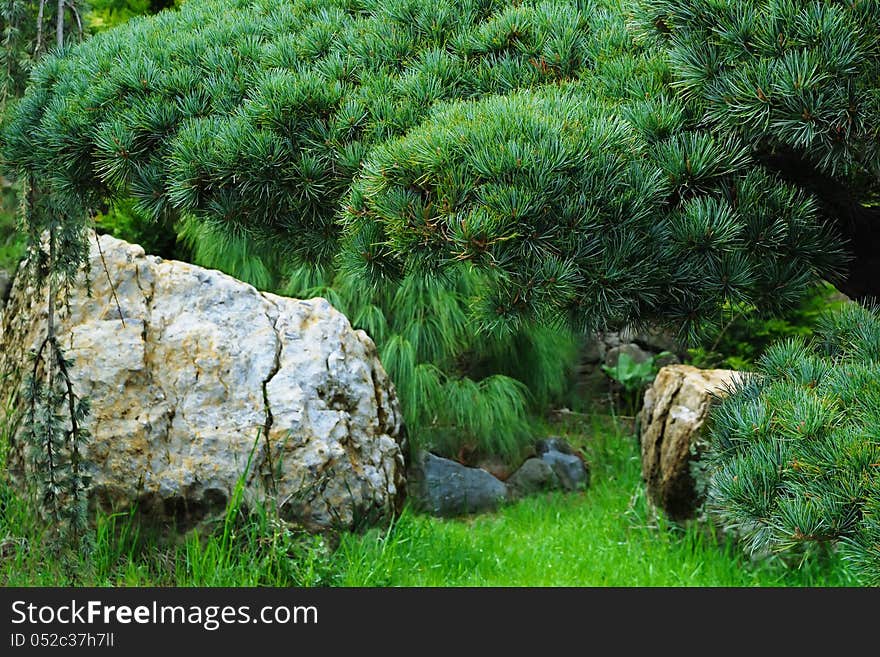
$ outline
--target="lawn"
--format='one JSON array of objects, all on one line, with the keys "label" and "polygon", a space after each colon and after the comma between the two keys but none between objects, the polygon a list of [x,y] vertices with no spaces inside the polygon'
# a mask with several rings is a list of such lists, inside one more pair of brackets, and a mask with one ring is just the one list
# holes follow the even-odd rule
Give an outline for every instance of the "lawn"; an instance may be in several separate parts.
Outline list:
[{"label": "lawn", "polygon": [[15,585],[328,586],[825,586],[854,585],[832,555],[787,566],[779,560],[751,562],[734,546],[697,527],[681,528],[649,513],[643,490],[636,441],[630,432],[605,415],[586,421],[577,419],[545,427],[582,446],[592,462],[592,486],[577,495],[556,493],[525,499],[496,513],[464,519],[435,519],[406,509],[391,527],[327,538],[297,534],[262,512],[245,517],[231,509],[227,521],[208,537],[191,535],[170,546],[141,536],[125,515],[101,519],[85,550],[46,551],[42,530],[25,502],[5,488],[0,506],[0,537],[5,537],[0,556],[0,585]]}]

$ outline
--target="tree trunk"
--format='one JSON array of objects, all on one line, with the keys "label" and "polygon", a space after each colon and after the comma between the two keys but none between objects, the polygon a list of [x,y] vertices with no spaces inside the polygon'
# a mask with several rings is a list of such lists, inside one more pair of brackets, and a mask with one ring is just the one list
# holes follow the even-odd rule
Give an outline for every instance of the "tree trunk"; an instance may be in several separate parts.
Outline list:
[{"label": "tree trunk", "polygon": [[819,201],[823,212],[832,222],[838,233],[845,241],[845,246],[851,257],[844,280],[836,282],[837,288],[852,299],[861,300],[880,297],[880,207],[869,207],[862,204],[853,190],[830,176],[818,170],[795,152],[776,152],[761,159],[769,168],[778,173],[786,180],[814,194]]},{"label": "tree trunk", "polygon": [[65,0],[58,0],[57,6],[56,27],[56,44],[59,48],[63,47],[64,41],[64,18]]}]

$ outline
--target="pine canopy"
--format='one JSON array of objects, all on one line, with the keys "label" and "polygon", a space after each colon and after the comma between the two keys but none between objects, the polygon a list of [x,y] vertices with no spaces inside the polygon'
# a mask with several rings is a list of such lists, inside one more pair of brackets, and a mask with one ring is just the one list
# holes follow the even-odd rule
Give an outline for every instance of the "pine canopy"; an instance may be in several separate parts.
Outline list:
[{"label": "pine canopy", "polygon": [[880,2],[876,0],[639,0],[632,22],[639,39],[666,52],[672,75],[671,85],[706,126],[719,134],[733,134],[746,145],[756,159],[788,181],[810,190],[847,244],[852,260],[840,288],[854,298],[880,297],[880,105]]},{"label": "pine canopy", "polygon": [[[707,127],[672,80],[677,70],[658,48],[634,44],[624,19],[625,7],[610,1],[416,0],[188,0],[181,9],[130,22],[49,59],[36,69],[26,96],[13,109],[3,135],[5,161],[29,181],[44,206],[76,227],[111,200],[132,199],[138,211],[170,223],[204,255],[236,250],[282,274],[303,266],[344,268],[376,280],[417,272],[442,273],[459,262],[471,263],[485,278],[472,307],[484,325],[511,329],[524,318],[567,316],[584,326],[657,318],[690,327],[713,317],[724,302],[749,302],[772,310],[796,300],[812,281],[835,274],[841,255],[814,202],[754,161],[748,136]],[[74,260],[82,254],[73,241],[63,254]],[[40,228],[39,211],[29,221]]]}]

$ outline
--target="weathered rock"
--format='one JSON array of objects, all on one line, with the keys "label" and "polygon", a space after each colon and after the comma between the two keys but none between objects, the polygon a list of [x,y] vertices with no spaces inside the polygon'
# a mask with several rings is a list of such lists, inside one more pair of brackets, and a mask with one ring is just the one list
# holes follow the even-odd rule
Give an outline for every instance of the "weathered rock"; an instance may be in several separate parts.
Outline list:
[{"label": "weathered rock", "polygon": [[[107,273],[94,240],[91,255],[91,296],[82,286],[72,290],[68,305],[57,304],[59,338],[68,356],[73,358],[72,379],[75,394],[90,399],[92,411],[86,422],[93,436],[85,451],[86,467],[92,477],[91,504],[105,509],[125,507],[135,502],[146,518],[187,528],[223,509],[240,476],[245,478],[247,500],[276,496],[283,517],[314,529],[349,526],[387,514],[399,505],[405,480],[401,416],[393,387],[379,361],[373,341],[362,331],[354,331],[346,318],[323,299],[300,300],[265,294],[220,272],[146,255],[142,248],[103,235],[100,239]],[[11,375],[0,379],[0,399],[6,399],[11,386],[19,385],[27,356],[46,336],[46,292],[26,288],[22,277],[17,277],[0,329],[0,371]],[[20,435],[13,440],[8,463],[19,483],[28,468]]]},{"label": "weathered rock", "polygon": [[704,489],[702,482],[695,482],[692,472],[694,464],[698,462],[706,446],[706,439],[701,433],[714,398],[723,394],[742,374],[731,370],[703,370],[687,365],[671,365],[661,369],[653,384],[645,393],[643,407],[639,416],[642,465],[642,472],[650,501],[661,509],[673,520],[684,520],[694,517],[702,502],[700,491]]},{"label": "weathered rock", "polygon": [[507,486],[484,469],[467,467],[456,462],[421,450],[414,455],[408,472],[407,483],[407,493],[414,507],[436,516],[449,517],[494,510],[507,500],[508,494]]},{"label": "weathered rock", "polygon": [[507,481],[508,488],[512,497],[522,497],[540,492],[561,489],[561,484],[559,478],[551,464],[542,458],[534,457],[526,460],[517,471],[513,473]]}]

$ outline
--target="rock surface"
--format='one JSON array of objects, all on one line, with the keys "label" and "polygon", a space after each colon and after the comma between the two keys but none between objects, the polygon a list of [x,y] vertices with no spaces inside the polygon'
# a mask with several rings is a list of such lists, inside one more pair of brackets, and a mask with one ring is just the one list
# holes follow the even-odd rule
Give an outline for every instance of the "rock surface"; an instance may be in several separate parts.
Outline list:
[{"label": "rock surface", "polygon": [[[87,421],[93,437],[86,449],[87,468],[93,477],[90,502],[107,510],[137,502],[140,511],[155,520],[184,528],[223,510],[239,477],[244,475],[248,499],[275,496],[283,517],[313,529],[349,526],[388,514],[400,504],[405,479],[402,419],[393,387],[378,359],[373,341],[323,299],[299,300],[263,293],[220,272],[146,255],[141,247],[101,235],[104,266],[94,238],[91,251],[90,297],[82,286],[72,290],[68,306],[57,304],[60,343],[74,361],[72,375],[75,393],[90,400],[92,411]],[[0,326],[0,371],[11,375],[0,381],[0,399],[5,399],[19,383],[30,352],[46,335],[46,292],[26,288],[18,276]],[[28,466],[21,439],[14,439],[8,462],[19,483]]]},{"label": "rock surface", "polygon": [[507,486],[488,472],[480,468],[468,467],[456,462],[421,450],[413,457],[408,474],[407,483],[408,496],[415,508],[439,517],[449,517],[494,510],[507,500],[508,496]]},{"label": "rock surface", "polygon": [[506,481],[511,498],[519,498],[536,493],[557,490],[571,492],[585,489],[590,484],[590,468],[584,460],[564,439],[557,437],[549,437],[535,441],[535,456],[526,460]]},{"label": "rock surface", "polygon": [[576,388],[580,396],[594,401],[606,399],[609,391],[619,392],[620,387],[603,371],[602,366],[615,367],[622,353],[628,354],[636,364],[654,358],[657,367],[680,362],[685,350],[668,331],[653,326],[639,331],[628,328],[622,330],[596,333],[586,340],[582,346],[576,371]]},{"label": "rock surface", "polygon": [[569,492],[586,488],[590,482],[590,471],[585,462],[571,447],[568,443],[559,438],[551,438],[538,441],[536,447],[540,459],[551,467],[559,483],[561,489]]},{"label": "rock surface", "polygon": [[605,365],[609,367],[616,366],[622,354],[629,356],[636,365],[650,360],[653,356],[653,354],[643,349],[635,343],[623,343],[621,345],[608,349],[605,356]]},{"label": "rock surface", "polygon": [[551,464],[542,458],[534,457],[526,460],[506,482],[512,497],[518,498],[545,491],[557,490],[561,488],[561,484]]},{"label": "rock surface", "polygon": [[703,370],[687,365],[670,365],[661,369],[652,385],[645,393],[643,406],[639,416],[641,449],[642,473],[650,501],[663,510],[673,520],[693,519],[702,501],[700,491],[705,488],[693,476],[694,464],[698,462],[706,445],[702,430],[714,398],[722,395],[742,374],[731,370]]}]

